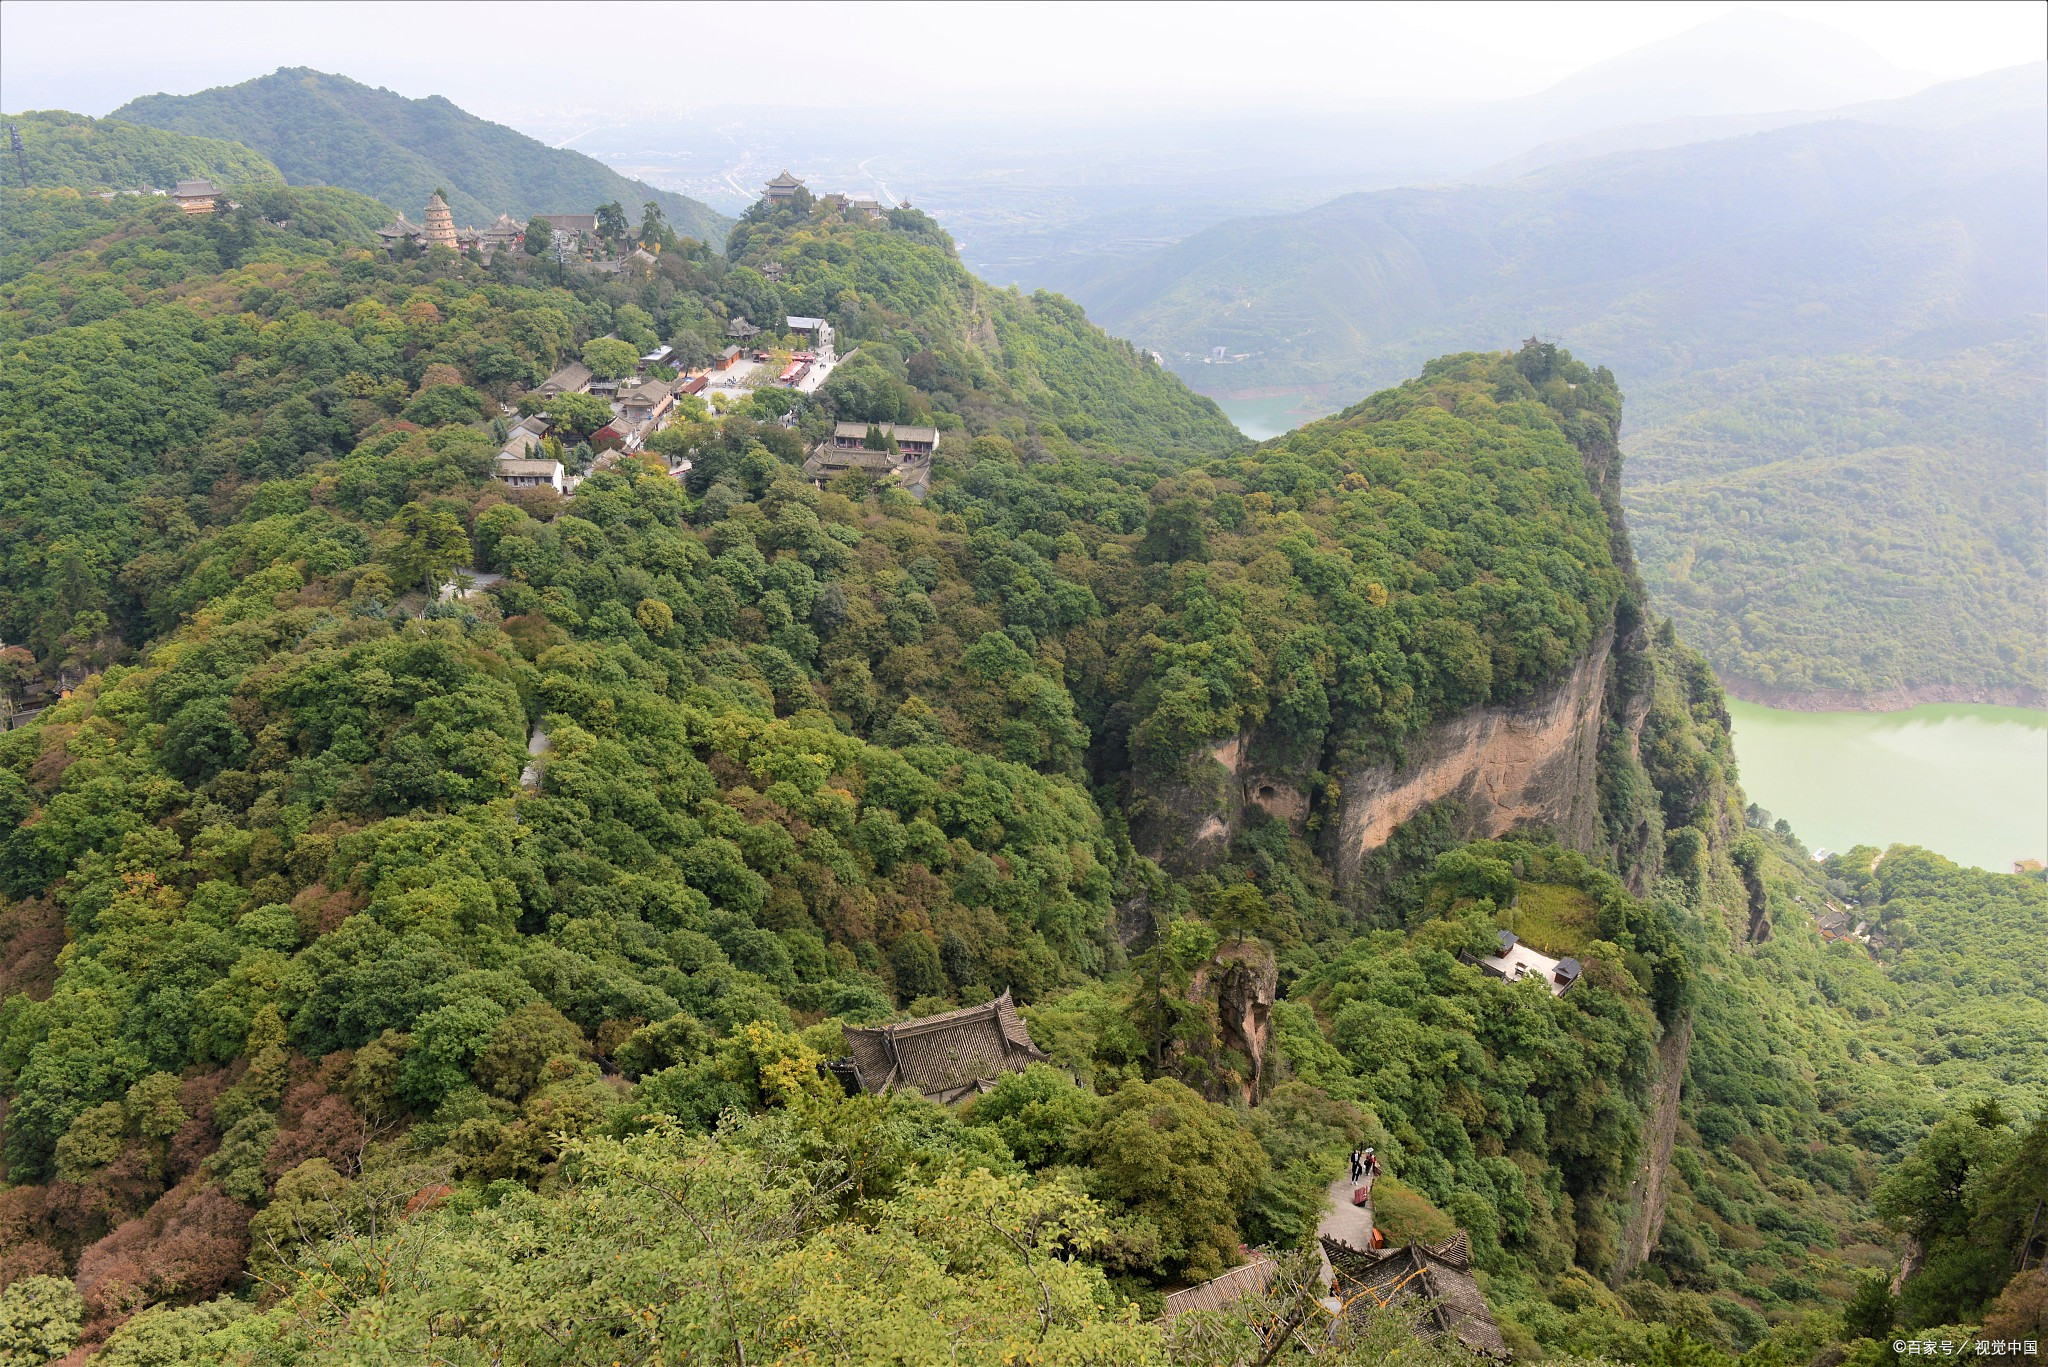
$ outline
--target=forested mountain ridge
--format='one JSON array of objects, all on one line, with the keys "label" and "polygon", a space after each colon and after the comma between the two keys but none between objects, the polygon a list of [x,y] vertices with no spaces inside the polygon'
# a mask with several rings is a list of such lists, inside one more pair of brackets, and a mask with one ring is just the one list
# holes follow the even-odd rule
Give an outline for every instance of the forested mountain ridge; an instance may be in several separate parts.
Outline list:
[{"label": "forested mountain ridge", "polygon": [[[1995,74],[1949,88],[1940,104],[1972,116],[1949,122],[1932,105],[1909,124],[1834,119],[1683,147],[1589,158],[1496,184],[1434,186],[1350,196],[1299,214],[1218,225],[1150,258],[1071,283],[1078,298],[1211,392],[1318,391],[1329,405],[1396,378],[1438,351],[1503,344],[1532,330],[1613,360],[1650,459],[1630,471],[1630,511],[1649,530],[1640,551],[1661,610],[1679,614],[1725,678],[1785,698],[2029,697],[2048,684],[2038,652],[2039,604],[2023,565],[2037,542],[2029,513],[2042,496],[2036,356],[2048,308],[2047,152],[2039,85]],[[1747,433],[1803,421],[1828,429],[1741,488],[1701,489],[1675,453],[1740,447]],[[1944,514],[1884,491],[1900,477],[1912,488],[2014,489]],[[1794,398],[1766,382],[1733,413],[1728,399],[1764,376],[1812,375]],[[1802,544],[1799,573],[1786,573],[1786,535]],[[1927,413],[1969,393],[1946,427]],[[1222,366],[1202,363],[1214,347],[1239,358]]]},{"label": "forested mountain ridge", "polygon": [[[1212,408],[1056,298],[988,291],[920,214],[850,225],[821,209],[752,214],[726,258],[678,249],[636,276],[566,275],[517,256],[389,258],[352,245],[335,192],[277,191],[304,199],[221,220],[28,195],[52,255],[7,290],[0,456],[8,665],[69,692],[0,740],[1,1343],[41,1360],[96,1347],[102,1361],[356,1362],[433,1349],[453,1361],[1251,1362],[1294,1291],[1157,1327],[1160,1291],[1308,1234],[1347,1148],[1373,1142],[1391,1162],[1378,1217],[1395,1240],[1467,1232],[1493,1309],[1518,1354],[1667,1363],[1869,1361],[1890,1329],[1834,1308],[1911,1233],[1949,1260],[1907,1299],[1914,1326],[1977,1320],[2000,1286],[1959,1235],[2030,1197],[2018,1130],[2039,1115],[2037,982],[2013,947],[2045,929],[2041,881],[1970,874],[1914,851],[1817,870],[1787,834],[1747,829],[1712,675],[1643,605],[1617,511],[1619,388],[1556,348],[1454,356],[1292,440],[1247,450]],[[608,331],[698,343],[727,316],[825,312],[858,353],[782,428],[786,394],[678,423],[565,498],[490,481],[494,408]],[[1380,762],[1474,711],[1522,706],[1594,658],[1605,660],[1594,822],[1572,849],[1525,825],[1477,842],[1455,795],[1401,825],[1362,880],[1339,881],[1326,842],[1346,762]],[[845,1051],[844,1027],[982,1001],[1007,988],[1059,1065],[1009,1077],[964,1109],[842,1093],[816,1066]],[[1133,813],[1201,781],[1216,743],[1242,734],[1322,775],[1299,828],[1250,804],[1220,847],[1169,868],[1137,852]],[[850,474],[820,490],[798,472],[806,444],[837,419],[929,421],[944,437],[928,499]],[[1507,927],[1587,965],[1570,994],[1491,980],[1463,960]],[[1672,1214],[1633,1267],[1631,1191],[1673,1107]],[[1271,967],[1271,1029],[1247,1056],[1222,1004],[1232,965]],[[1872,909],[1893,947],[1821,946],[1801,905],[1837,897]],[[1917,1177],[1921,1139],[1984,1176],[1961,1198]],[[1698,1061],[1684,1096],[1658,1070],[1688,1020]],[[1316,1360],[1381,1361],[1393,1322]],[[462,565],[504,576],[468,598],[433,592]]]},{"label": "forested mountain ridge", "polygon": [[[92,119],[62,111],[34,111],[0,117],[21,135],[28,186],[35,188],[67,187],[87,191],[167,191],[182,179],[209,179],[224,187],[260,183],[282,184],[285,176],[262,155],[237,142],[185,134],[112,119]],[[14,169],[10,167],[9,182],[14,183]]]},{"label": "forested mountain ridge", "polygon": [[658,202],[676,232],[703,241],[718,242],[730,222],[696,200],[625,177],[580,152],[556,148],[463,111],[439,95],[417,100],[307,68],[287,68],[240,84],[182,96],[156,94],[128,102],[112,118],[174,131],[241,142],[268,156],[293,184],[328,185],[357,190],[418,221],[421,207],[436,189],[443,190],[458,223],[481,227],[506,212],[522,223],[535,213],[590,213],[601,203],[619,201],[636,220],[643,202]]},{"label": "forested mountain ridge", "polygon": [[1390,380],[1458,342],[1538,330],[1627,356],[1624,378],[1640,387],[1688,370],[1786,353],[1869,349],[1971,319],[2026,319],[2048,310],[2042,247],[2031,238],[2029,213],[2048,163],[2037,105],[1991,113],[1962,126],[1928,129],[1829,121],[1665,150],[1616,154],[1546,169],[1504,184],[1403,189],[1348,196],[1300,214],[1222,225],[1074,289],[1106,320],[1173,358],[1251,352],[1227,377],[1235,385],[1334,385],[1341,393]]}]

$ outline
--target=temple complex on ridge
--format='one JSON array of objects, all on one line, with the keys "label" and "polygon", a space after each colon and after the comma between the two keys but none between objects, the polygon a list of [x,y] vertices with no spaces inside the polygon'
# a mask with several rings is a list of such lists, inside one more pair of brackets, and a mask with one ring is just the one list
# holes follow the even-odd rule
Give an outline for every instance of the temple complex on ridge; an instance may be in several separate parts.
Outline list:
[{"label": "temple complex on ridge", "polygon": [[436,191],[428,200],[423,213],[424,225],[414,223],[402,213],[389,224],[377,231],[387,248],[405,240],[417,243],[422,247],[445,246],[458,251],[475,249],[487,256],[498,250],[520,246],[524,239],[524,227],[504,212],[482,230],[455,226],[450,207],[441,193]]}]

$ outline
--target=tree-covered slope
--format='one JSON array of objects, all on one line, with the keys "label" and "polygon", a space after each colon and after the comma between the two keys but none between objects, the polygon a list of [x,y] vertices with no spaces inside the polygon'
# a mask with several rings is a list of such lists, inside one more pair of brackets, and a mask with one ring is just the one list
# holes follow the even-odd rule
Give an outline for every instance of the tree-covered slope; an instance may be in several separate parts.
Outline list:
[{"label": "tree-covered slope", "polygon": [[[1326,1341],[1269,1334],[1315,1311],[1303,1246],[1348,1149],[1372,1143],[1390,1162],[1377,1219],[1395,1240],[1468,1234],[1484,1291],[1518,1355],[1695,1367],[1867,1359],[1888,1330],[1842,1318],[1840,1292],[1920,1231],[1943,1280],[1906,1298],[1913,1325],[1975,1313],[1999,1289],[1948,1230],[2007,1220],[2040,1020],[2006,1004],[2040,986],[2014,954],[2042,917],[2041,880],[1969,874],[1910,850],[1821,870],[1784,834],[1744,833],[1719,690],[1667,624],[1631,624],[1635,726],[1601,736],[1603,815],[1658,809],[1667,878],[1633,893],[1613,866],[1530,831],[1468,844],[1439,808],[1403,829],[1370,893],[1337,889],[1309,831],[1254,817],[1207,866],[1169,872],[1136,852],[1123,793],[1221,732],[1280,726],[1317,754],[1391,748],[1430,723],[1552,680],[1637,593],[1602,491],[1621,397],[1608,376],[1550,348],[1449,357],[1316,429],[1255,449],[1056,299],[995,295],[961,276],[921,215],[862,226],[760,214],[737,253],[786,277],[679,249],[640,275],[575,275],[523,257],[388,256],[308,233],[316,191],[305,208],[202,223],[142,207],[8,286],[0,408],[1,687],[45,683],[36,717],[0,738],[0,1350],[121,1362],[589,1361],[1342,1364],[1471,1362],[1455,1347],[1415,1348],[1399,1313]],[[859,352],[819,395],[688,416],[562,496],[489,479],[505,401],[606,333],[697,339],[768,289],[830,314]],[[845,1027],[981,1003],[1008,989],[1053,1060],[952,1109],[907,1093],[848,1097],[818,1064],[846,1052]],[[945,428],[928,499],[849,473],[820,488],[799,469],[809,438],[880,410]],[[1661,1058],[1691,1023],[1701,1055],[1672,1142],[1685,1180],[1652,1257],[1631,1267],[1624,1231],[1660,1113]],[[1160,1326],[1162,1293],[1229,1267],[1249,1242],[1287,1255],[1271,1295]],[[1586,965],[1568,995],[1488,977],[1467,961],[1507,926]],[[1889,949],[1821,948],[1798,900],[1852,899],[1882,923]],[[1976,1105],[1967,1153],[1986,1177],[1958,1198],[1916,1178],[1958,1138],[1936,1118]],[[1276,1000],[1255,1060],[1224,1001],[1262,973]],[[502,577],[466,597],[434,592],[465,566]],[[1775,934],[1750,941],[1755,897]]]},{"label": "tree-covered slope", "polygon": [[[846,219],[819,202],[770,207],[765,201],[749,212],[727,243],[736,271],[734,307],[753,319],[778,320],[789,313],[837,318],[842,352],[859,341],[858,362],[835,373],[828,390],[850,417],[886,422],[911,417],[921,390],[942,429],[989,413],[992,401],[1022,404],[1034,416],[1033,431],[1002,429],[1030,458],[1095,444],[1133,454],[1222,453],[1245,444],[1221,411],[1131,345],[1106,335],[1070,301],[1051,293],[993,289],[962,267],[949,236],[921,211],[895,210],[880,224]],[[779,284],[759,273],[772,262],[783,267]]]},{"label": "tree-covered slope", "polygon": [[[83,190],[169,190],[181,179],[205,178],[223,187],[283,182],[285,176],[262,155],[235,141],[164,130],[117,119],[93,119],[61,111],[34,111],[17,115],[0,115],[0,121],[13,126],[21,135],[29,188],[71,188]],[[20,187],[16,167],[10,163],[5,180],[9,187]]]},{"label": "tree-covered slope", "polygon": [[205,137],[234,139],[262,152],[295,184],[332,185],[358,190],[419,221],[422,207],[437,188],[445,191],[457,223],[480,227],[505,212],[522,222],[534,213],[588,213],[604,202],[619,201],[636,220],[643,202],[658,202],[675,231],[707,242],[719,239],[729,221],[695,200],[633,180],[578,152],[553,147],[465,112],[439,96],[416,100],[307,68],[287,68],[250,81],[186,96],[159,94],[135,99],[114,113],[116,119]]},{"label": "tree-covered slope", "polygon": [[1670,381],[1661,407],[1680,416],[1630,433],[1629,520],[1645,582],[1736,692],[1767,702],[1817,694],[1839,698],[1938,696],[2039,702],[2048,688],[2044,552],[2036,516],[2048,491],[2041,379],[2048,362],[2041,331],[1921,360],[1876,356],[1759,362]]},{"label": "tree-covered slope", "polygon": [[[1576,162],[1500,184],[1404,189],[1348,197],[1300,214],[1221,225],[1074,287],[1098,318],[1152,347],[1208,392],[1313,391],[1332,407],[1447,350],[1500,346],[1536,332],[1606,358],[1633,399],[1631,422],[1646,458],[1629,469],[1629,508],[1644,522],[1643,569],[1664,610],[1678,614],[1719,670],[1794,693],[1973,688],[1992,698],[2043,685],[2034,579],[2026,575],[2038,476],[2038,341],[2048,304],[2047,174],[2038,89],[2032,103],[1952,126],[1918,128],[1832,121],[1697,145]],[[1766,472],[1767,425],[1785,427],[1796,404],[1817,434]],[[1913,489],[1957,488],[1970,508],[1941,512],[1889,489],[1893,476]],[[1247,358],[1224,367],[1201,363],[1213,346]],[[1935,420],[1959,387],[1982,395]]]}]

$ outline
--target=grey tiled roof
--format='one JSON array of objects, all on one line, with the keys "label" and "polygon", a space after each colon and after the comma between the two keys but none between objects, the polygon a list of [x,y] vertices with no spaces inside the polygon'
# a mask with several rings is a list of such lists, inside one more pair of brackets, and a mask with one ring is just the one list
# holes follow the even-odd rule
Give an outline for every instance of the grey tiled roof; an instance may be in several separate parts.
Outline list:
[{"label": "grey tiled roof", "polygon": [[1161,1320],[1169,1320],[1191,1311],[1220,1309],[1246,1295],[1264,1292],[1270,1287],[1278,1264],[1270,1257],[1261,1257],[1224,1273],[1216,1278],[1165,1296]]},{"label": "grey tiled roof", "polygon": [[1431,1247],[1411,1242],[1402,1248],[1375,1252],[1357,1250],[1340,1241],[1324,1238],[1320,1241],[1335,1275],[1336,1293],[1349,1314],[1403,1303],[1420,1312],[1415,1333],[1429,1341],[1449,1334],[1469,1350],[1505,1360],[1509,1355],[1505,1341],[1471,1272],[1469,1243],[1462,1230],[1452,1239]]},{"label": "grey tiled roof", "polygon": [[1007,991],[985,1005],[880,1027],[847,1029],[845,1033],[856,1076],[863,1090],[874,1092],[910,1087],[935,1100],[951,1102],[986,1089],[1004,1073],[1022,1071],[1030,1062],[1050,1060],[1034,1044]]}]

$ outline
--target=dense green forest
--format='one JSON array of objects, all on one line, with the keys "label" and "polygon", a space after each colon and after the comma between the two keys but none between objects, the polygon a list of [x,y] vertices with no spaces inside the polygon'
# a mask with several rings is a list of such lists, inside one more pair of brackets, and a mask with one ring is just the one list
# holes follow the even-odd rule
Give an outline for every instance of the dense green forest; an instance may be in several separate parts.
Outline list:
[{"label": "dense green forest", "polygon": [[[237,142],[162,130],[111,118],[97,120],[59,110],[0,115],[20,136],[29,187],[127,191],[169,190],[181,179],[206,178],[222,186],[283,183],[284,175],[262,155]],[[8,167],[8,181],[16,184],[17,167]]]},{"label": "dense green forest", "polygon": [[1071,289],[1108,326],[1156,349],[1206,393],[1305,394],[1327,411],[1412,372],[1432,355],[1540,335],[1608,360],[1631,397],[1629,503],[1651,592],[1724,675],[1792,693],[1953,686],[2004,696],[2045,686],[2039,568],[2041,318],[2048,310],[2040,204],[2048,192],[2040,82],[1965,81],[1993,98],[1970,118],[1927,128],[1832,120],[1663,150],[1589,157],[1504,181],[1397,189],[1345,196],[1305,212],[1221,223],[1147,257],[1111,259]]},{"label": "dense green forest", "polygon": [[[1649,619],[1614,517],[1618,386],[1556,348],[1454,356],[1288,440],[1247,448],[1212,406],[1058,298],[986,288],[921,213],[848,224],[821,205],[749,213],[722,254],[679,247],[633,275],[364,249],[359,196],[279,187],[276,200],[210,219],[44,191],[0,200],[46,259],[5,283],[0,409],[0,683],[49,705],[0,740],[0,1349],[25,1361],[445,1362],[1183,1363],[1465,1361],[1388,1313],[1337,1337],[1270,1335],[1313,1312],[1301,1248],[1348,1149],[1373,1143],[1389,1162],[1377,1218],[1393,1240],[1467,1234],[1491,1308],[1517,1356],[1702,1367],[1889,1362],[1891,1327],[2024,1330],[2029,1281],[2005,1288],[2043,1173],[2042,879],[1976,873],[1915,850],[1854,850],[1823,867],[1740,798],[1718,686],[1668,623]],[[1531,829],[1471,842],[1450,802],[1404,825],[1361,881],[1335,879],[1325,823],[1338,775],[1479,704],[1514,705],[1566,672],[1613,630],[1614,699],[1598,741],[1600,829],[1584,851]],[[675,424],[565,497],[489,479],[503,407],[607,334],[705,347],[731,315],[827,314],[855,353],[784,427],[748,402]],[[845,1052],[845,1028],[983,1002],[1007,989],[1051,1058],[956,1109],[903,1093],[848,1096],[818,1065]],[[1140,829],[1173,826],[1211,744],[1234,733],[1294,758],[1316,796],[1299,828],[1252,811],[1213,860],[1165,865],[1139,854]],[[854,472],[819,488],[798,470],[809,441],[845,419],[930,422],[944,437],[928,499]],[[1162,1293],[1237,1264],[1248,1244],[1288,1255],[1270,1293],[1160,1325]],[[1571,993],[1491,979],[1466,961],[1508,927],[1586,965]],[[1630,1252],[1660,1115],[1676,1104],[1661,1237]],[[1247,1055],[1218,984],[1271,970],[1269,1042]],[[1881,926],[1883,948],[1819,940],[1810,918],[1832,901]],[[504,579],[461,599],[430,590],[464,565]],[[1896,1303],[1880,1287],[1912,1238],[1921,1258]],[[1690,1036],[1690,1081],[1674,1099],[1661,1060]]]},{"label": "dense green forest", "polygon": [[465,112],[438,95],[417,100],[308,68],[287,68],[240,84],[182,96],[158,94],[131,100],[111,116],[125,122],[243,144],[267,156],[293,185],[338,186],[367,194],[418,222],[429,195],[443,190],[458,224],[481,227],[505,212],[522,222],[535,213],[588,213],[607,201],[626,205],[635,215],[646,201],[658,203],[675,231],[701,241],[718,241],[731,222],[696,200],[626,177],[581,152],[555,147]]},{"label": "dense green forest", "polygon": [[2030,327],[2026,336],[1923,361],[1868,357],[1759,363],[1672,381],[1658,404],[1674,420],[1630,433],[1629,523],[1646,584],[1724,677],[1791,692],[1826,689],[1862,694],[1939,684],[2040,692],[2048,678],[2040,588],[2047,570],[2037,519],[2048,485],[2040,454],[2048,445],[2038,380],[2048,363],[2043,335]]}]

